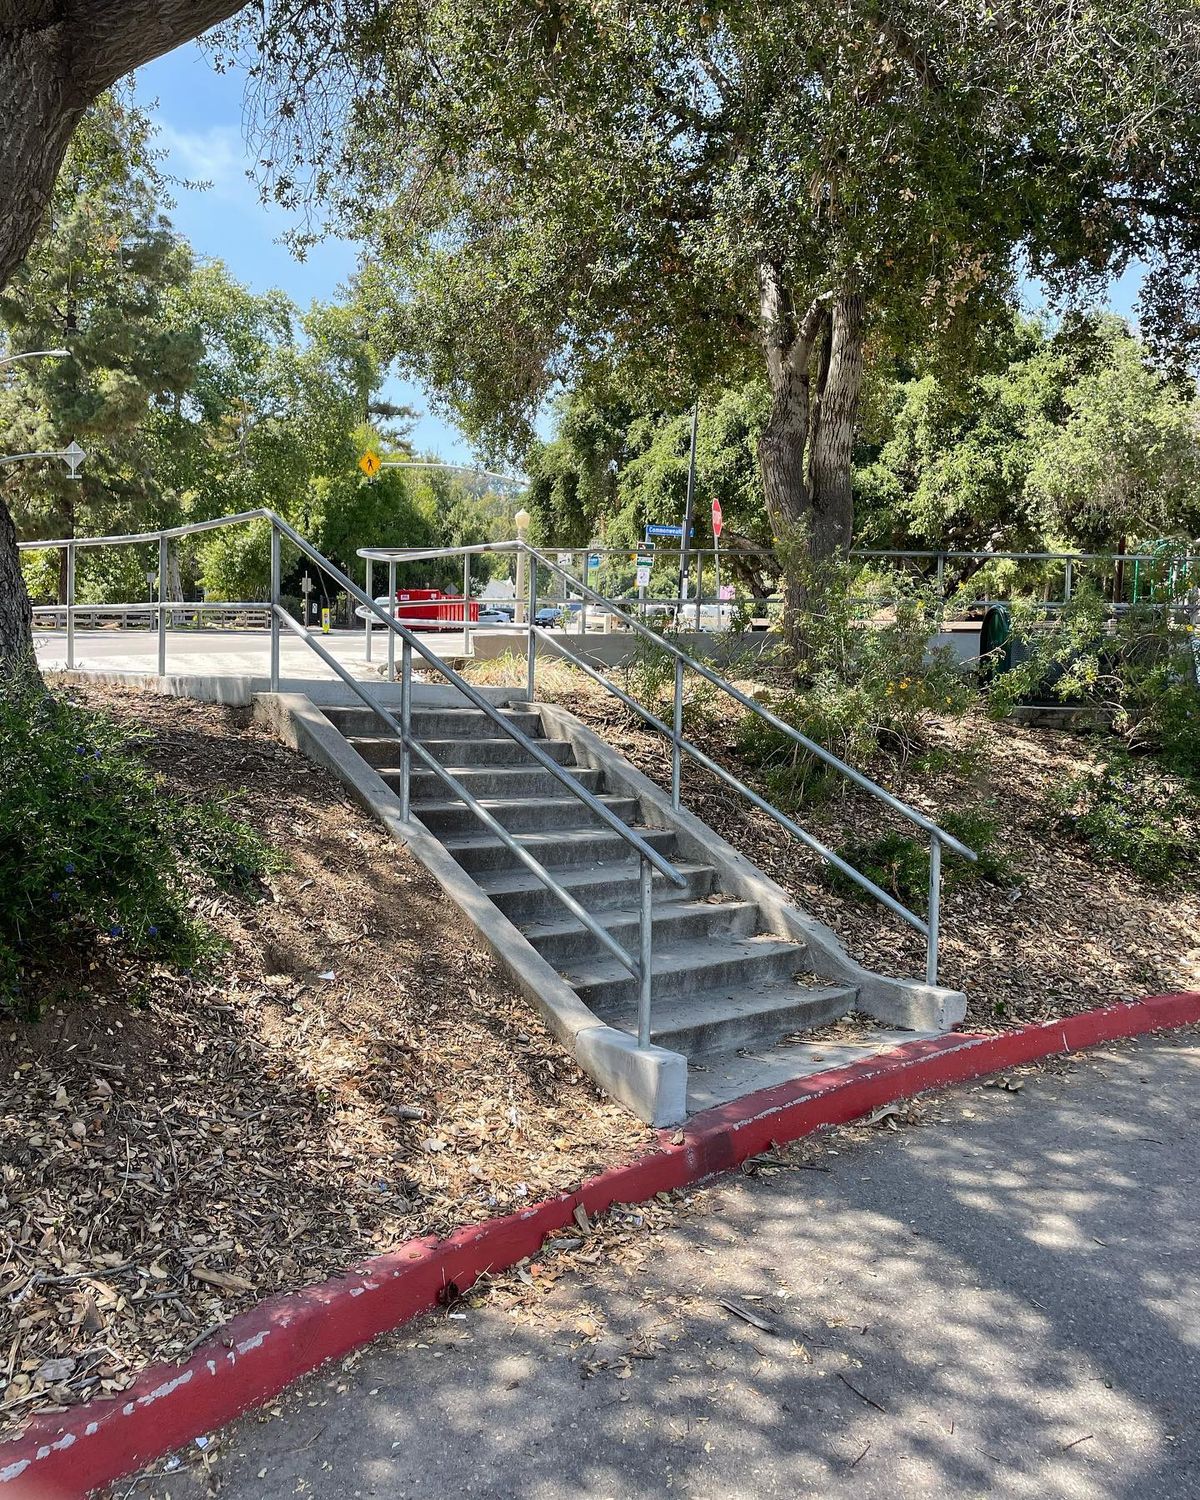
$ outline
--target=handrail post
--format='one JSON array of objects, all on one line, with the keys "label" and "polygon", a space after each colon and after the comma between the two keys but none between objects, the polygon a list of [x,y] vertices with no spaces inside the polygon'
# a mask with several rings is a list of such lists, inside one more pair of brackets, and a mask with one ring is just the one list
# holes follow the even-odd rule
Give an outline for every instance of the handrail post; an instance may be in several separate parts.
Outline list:
[{"label": "handrail post", "polygon": [[536,620],[537,607],[537,557],[531,554],[528,559],[529,590],[528,605],[527,644],[527,699],[532,703],[535,699],[536,665],[537,640],[534,628]]},{"label": "handrail post", "polygon": [[167,649],[167,618],[164,595],[168,566],[168,540],[165,534],[159,535],[158,582],[158,674],[160,678],[166,675]]},{"label": "handrail post", "polygon": [[[389,598],[388,611],[394,618],[398,617],[396,580],[397,576],[397,563],[393,560],[388,563],[388,582]],[[395,647],[396,633],[389,628],[388,633],[387,660],[387,679],[390,683],[395,681]]]},{"label": "handrail post", "polygon": [[677,657],[675,661],[672,750],[671,796],[673,809],[679,811],[681,804],[681,776],[682,754],[681,748],[683,721],[683,662]]},{"label": "handrail post", "polygon": [[[408,822],[410,815],[411,744],[411,686],[412,652],[411,644],[407,638],[402,641],[401,660],[401,689],[400,720],[402,733],[400,760],[401,782],[399,796],[401,821]],[[395,632],[389,630],[389,635],[394,637]]]},{"label": "handrail post", "polygon": [[272,520],[270,551],[271,624],[270,645],[270,691],[276,694],[279,690],[280,672],[280,629],[277,611],[280,606],[281,576],[281,556],[280,535],[277,525]]},{"label": "handrail post", "polygon": [[640,863],[639,954],[638,1048],[648,1048],[651,1042],[652,951],[652,910],[653,870],[648,860],[643,856]]},{"label": "handrail post", "polygon": [[931,837],[930,858],[929,895],[927,918],[927,946],[926,983],[936,986],[938,970],[941,880],[941,841],[936,834]]},{"label": "handrail post", "polygon": [[[364,660],[369,664],[372,660],[372,633],[374,622],[371,612],[367,610],[364,616],[365,642]],[[373,560],[368,558],[366,562],[365,581],[365,592],[368,598],[373,599]]]},{"label": "handrail post", "polygon": [[471,553],[465,553],[463,560],[463,652],[466,656],[470,651],[470,609],[471,587]]},{"label": "handrail post", "polygon": [[76,586],[76,551],[74,542],[68,542],[66,549],[67,558],[66,617],[67,642],[66,647],[66,664],[69,671],[75,668],[75,632],[74,613]]},{"label": "handrail post", "polygon": [[1064,603],[1070,602],[1072,596],[1073,582],[1073,564],[1072,560],[1068,558],[1065,565],[1064,594]]}]

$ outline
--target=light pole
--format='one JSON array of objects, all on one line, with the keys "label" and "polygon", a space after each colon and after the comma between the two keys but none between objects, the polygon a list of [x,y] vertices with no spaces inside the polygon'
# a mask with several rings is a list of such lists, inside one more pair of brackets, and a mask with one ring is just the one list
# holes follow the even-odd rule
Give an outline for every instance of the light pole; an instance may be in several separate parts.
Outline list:
[{"label": "light pole", "polygon": [[68,469],[68,477],[77,480],[79,476],[78,470],[87,455],[74,439],[65,450],[42,450],[10,455],[0,455],[0,464],[9,464],[27,460],[48,459],[58,459],[65,463]]},{"label": "light pole", "polygon": [[69,357],[71,351],[61,348],[55,349],[28,351],[8,356],[0,357],[0,368],[28,359],[47,357]]}]

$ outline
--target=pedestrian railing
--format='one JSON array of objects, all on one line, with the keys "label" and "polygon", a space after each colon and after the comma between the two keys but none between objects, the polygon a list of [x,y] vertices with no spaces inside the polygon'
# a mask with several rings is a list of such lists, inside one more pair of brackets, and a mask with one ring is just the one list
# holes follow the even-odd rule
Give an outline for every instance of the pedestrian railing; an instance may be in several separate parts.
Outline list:
[{"label": "pedestrian railing", "polygon": [[[500,553],[515,554],[518,578],[514,607],[519,616],[510,628],[526,638],[526,691],[531,702],[535,699],[538,642],[552,648],[667,739],[671,747],[671,798],[674,809],[681,806],[682,764],[687,756],[768,816],[827,863],[921,934],[926,939],[926,981],[937,984],[943,850],[974,862],[978,855],[944,829],[755,701],[712,668],[573,575],[567,567],[521,540],[446,549],[360,549],[367,564],[367,590],[371,589],[374,563],[387,563],[392,596],[399,565],[462,557],[465,596],[471,596],[471,558]],[[683,734],[684,683],[688,673],[698,676],[744,710],[758,717],[816,760],[872,796],[927,835],[930,842],[927,911],[922,917],[837,854],[799,823],[724,768]],[[674,662],[672,718],[669,725],[571,649],[561,632],[551,633],[536,623],[538,569],[546,570],[577,594],[583,609],[603,610]]]},{"label": "pedestrian railing", "polygon": [[[170,542],[217,528],[259,521],[270,523],[270,652],[269,679],[272,692],[280,690],[280,632],[286,630],[302,640],[396,737],[400,747],[399,813],[402,824],[413,821],[410,780],[413,756],[468,808],[638,982],[638,1046],[650,1046],[653,957],[652,891],[655,872],[679,889],[687,886],[684,876],[637,831],[629,827],[604,803],[423,642],[274,512],[259,509],[223,518],[146,533],[18,544],[25,549],[67,548],[68,603],[66,607],[67,666],[74,667],[74,629],[79,607],[74,601],[76,552],[80,548],[158,543],[160,578],[166,578]],[[637,953],[628,953],[549,870],[423,746],[412,730],[412,675],[414,654],[494,724],[602,824],[621,839],[639,863],[639,920]],[[399,640],[401,648],[401,690],[398,716],[385,706],[303,625],[292,617],[281,601],[282,543],[286,540],[389,630],[389,658],[394,661],[394,643]],[[167,674],[169,624],[178,602],[162,599],[153,605],[158,635],[158,675]]]}]

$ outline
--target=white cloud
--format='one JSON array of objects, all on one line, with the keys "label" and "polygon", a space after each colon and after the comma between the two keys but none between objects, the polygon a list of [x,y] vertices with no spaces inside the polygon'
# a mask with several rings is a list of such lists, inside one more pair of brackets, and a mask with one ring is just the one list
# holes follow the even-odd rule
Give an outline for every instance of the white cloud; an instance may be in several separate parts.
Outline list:
[{"label": "white cloud", "polygon": [[243,199],[255,196],[255,189],[246,176],[249,158],[238,127],[222,124],[199,130],[182,130],[162,120],[157,141],[168,153],[168,168],[173,175],[192,181],[211,183],[211,191],[222,199]]}]

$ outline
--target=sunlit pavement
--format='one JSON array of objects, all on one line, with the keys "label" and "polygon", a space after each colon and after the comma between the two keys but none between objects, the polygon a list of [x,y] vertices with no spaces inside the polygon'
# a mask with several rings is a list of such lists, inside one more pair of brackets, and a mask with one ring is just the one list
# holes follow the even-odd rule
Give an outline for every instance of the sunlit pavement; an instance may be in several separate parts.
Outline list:
[{"label": "sunlit pavement", "polygon": [[[177,630],[168,633],[167,672],[172,675],[243,676],[265,679],[269,672],[269,632],[208,630]],[[157,672],[157,635],[146,631],[76,631],[75,658],[76,667],[132,674]],[[365,661],[363,630],[336,630],[327,635],[315,634],[322,647],[357,677],[376,678],[387,659],[387,643],[381,630],[375,633],[372,664]],[[285,633],[281,637],[281,675],[290,679],[332,679],[335,675],[304,642]],[[63,633],[35,632],[35,650],[42,669],[49,672],[66,665],[66,642]],[[422,634],[420,639],[440,655],[455,656],[463,654],[462,631]]]},{"label": "sunlit pavement", "polygon": [[[336,1364],[287,1394],[271,1413],[249,1417],[210,1446],[207,1472],[198,1448],[114,1493],[191,1500],[215,1490],[230,1500],[324,1497],[694,1497],[852,1496],[866,1500],[914,1496],[1194,1500],[1200,1493],[1197,1240],[1200,1145],[1200,1039],[1195,1033],[1144,1041],[1025,1072],[1020,1093],[973,1085],[925,1102],[919,1126],[829,1136],[807,1167],[723,1180],[699,1196],[674,1227],[586,1276],[575,1270],[525,1309],[494,1302],[408,1327],[367,1351],[349,1371]],[[765,1332],[720,1306],[724,1296],[770,1325]]]}]

